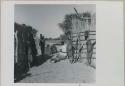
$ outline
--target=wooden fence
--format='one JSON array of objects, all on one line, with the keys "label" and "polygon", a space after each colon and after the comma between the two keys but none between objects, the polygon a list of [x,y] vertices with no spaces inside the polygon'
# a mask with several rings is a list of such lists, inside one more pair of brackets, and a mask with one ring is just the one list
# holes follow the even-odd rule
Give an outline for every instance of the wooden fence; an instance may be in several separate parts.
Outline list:
[{"label": "wooden fence", "polygon": [[[95,21],[91,18],[87,18],[87,19],[91,20],[90,19],[92,20],[91,24],[87,21],[85,22],[84,20],[86,20],[86,18],[84,18],[83,17],[83,21],[78,19],[75,17],[76,18],[72,18],[72,29],[71,34],[72,42],[73,46],[77,46],[77,48],[75,48],[74,56],[77,58],[87,58],[86,54],[87,54],[86,42],[85,37],[86,36],[85,31],[89,31],[89,38],[92,42],[96,41],[96,37],[95,24],[93,24],[93,21]],[[95,59],[96,59],[96,45],[94,45],[92,58]],[[81,50],[79,53],[80,48]]]}]

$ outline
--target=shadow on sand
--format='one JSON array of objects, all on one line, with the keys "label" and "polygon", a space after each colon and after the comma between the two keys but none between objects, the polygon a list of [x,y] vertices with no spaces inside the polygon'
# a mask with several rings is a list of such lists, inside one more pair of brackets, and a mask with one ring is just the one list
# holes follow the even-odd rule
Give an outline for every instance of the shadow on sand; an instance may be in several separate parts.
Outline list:
[{"label": "shadow on sand", "polygon": [[41,55],[37,57],[37,65],[36,66],[42,65],[44,63],[48,60],[51,59],[51,56],[45,55],[43,56]]},{"label": "shadow on sand", "polygon": [[[20,68],[16,68],[16,70],[18,70],[18,72],[19,74],[16,74],[16,79],[14,79],[14,83],[18,83],[19,81],[27,77],[27,76],[33,76],[30,73],[28,73],[28,70],[27,73],[22,73],[20,74],[19,72],[21,72],[22,70],[20,70]],[[36,64],[34,66],[39,66],[41,65],[51,58],[51,56],[45,55],[43,57],[41,54],[40,56],[37,56],[37,61]],[[32,66],[33,67],[33,66]]]}]

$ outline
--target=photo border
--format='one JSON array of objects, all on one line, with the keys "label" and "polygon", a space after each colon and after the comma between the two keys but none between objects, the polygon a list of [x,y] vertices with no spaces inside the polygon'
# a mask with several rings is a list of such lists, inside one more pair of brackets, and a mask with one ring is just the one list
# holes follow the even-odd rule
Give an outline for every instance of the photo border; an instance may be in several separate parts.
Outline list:
[{"label": "photo border", "polygon": [[[6,2],[10,1],[8,2],[15,1],[19,1],[17,3],[21,4],[20,3],[20,1],[22,2],[22,0],[8,0],[4,0],[3,2],[8,1]],[[102,1],[109,1],[114,2],[119,1],[117,2],[122,1],[123,3],[123,0],[101,0]],[[77,84],[71,85],[72,86],[81,86],[83,85],[79,83]],[[123,4],[124,7],[124,11],[123,9],[124,13],[123,16],[125,14],[125,2],[124,0],[124,6]],[[99,0],[92,0],[94,1],[89,0],[90,2],[99,1],[101,1]],[[33,5],[35,0],[31,0],[30,2],[33,3]],[[75,2],[77,1],[67,0],[70,1],[71,1],[75,3],[76,4]],[[124,37],[125,37],[125,33],[124,35],[123,39],[124,38],[123,40],[125,40],[125,38]],[[83,1],[87,1],[85,0],[80,0],[80,2]],[[124,34],[125,32],[125,27],[124,27],[123,31],[124,29]],[[23,2],[27,2],[28,1],[28,2],[30,1],[29,0]],[[71,86],[70,85],[69,83],[67,86]],[[51,2],[53,0],[48,0]],[[122,17],[124,17],[124,21],[125,20],[125,16]],[[37,0],[40,1],[44,1],[42,0]],[[125,21],[124,23],[124,25],[125,25]],[[2,46],[1,44],[0,48]],[[50,83],[51,85],[53,84],[51,83]],[[63,1],[65,0],[60,0]],[[84,85],[86,86],[85,83]],[[54,0],[53,2],[55,2]],[[124,44],[125,45],[125,41]],[[123,47],[125,48],[125,46]],[[60,86],[62,86],[61,84]],[[57,1],[56,0],[56,2],[57,2]],[[0,40],[1,40],[1,39],[0,38]],[[1,43],[1,42],[0,41],[0,43]],[[1,50],[2,52],[2,49]],[[125,54],[125,51],[124,52]],[[1,54],[1,53],[0,52],[0,54]],[[1,57],[2,59],[2,56]],[[1,59],[1,61],[2,61],[2,60]],[[1,63],[1,65],[2,65],[2,64]],[[1,71],[2,73],[2,70]],[[0,76],[1,76],[1,75],[0,74]],[[2,77],[1,78],[2,80]],[[1,80],[0,79],[0,81],[1,81]],[[48,84],[48,83],[47,82],[47,84]],[[33,1],[33,2],[32,2],[32,1]]]}]

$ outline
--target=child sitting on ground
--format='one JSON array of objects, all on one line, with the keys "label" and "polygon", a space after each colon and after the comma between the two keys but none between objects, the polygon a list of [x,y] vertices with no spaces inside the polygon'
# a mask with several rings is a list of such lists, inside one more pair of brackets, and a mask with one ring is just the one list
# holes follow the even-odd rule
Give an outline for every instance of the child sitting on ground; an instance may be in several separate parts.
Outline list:
[{"label": "child sitting on ground", "polygon": [[66,57],[66,53],[62,52],[61,48],[60,51],[58,53],[54,54],[53,55],[52,59],[50,60],[52,63],[61,62],[59,61],[64,60],[68,57]]}]

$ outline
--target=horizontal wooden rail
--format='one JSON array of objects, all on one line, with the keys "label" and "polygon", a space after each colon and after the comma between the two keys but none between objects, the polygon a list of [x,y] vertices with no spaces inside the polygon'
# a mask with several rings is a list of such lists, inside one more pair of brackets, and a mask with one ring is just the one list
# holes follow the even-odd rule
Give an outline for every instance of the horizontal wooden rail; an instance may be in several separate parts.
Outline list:
[{"label": "horizontal wooden rail", "polygon": [[[79,37],[75,35],[73,36],[71,37]],[[97,35],[95,34],[88,34],[91,35]],[[86,36],[84,35],[79,35],[82,36]]]},{"label": "horizontal wooden rail", "polygon": [[[83,46],[82,50],[86,50],[88,48],[84,48]],[[95,47],[92,49],[97,49]],[[77,50],[79,50],[78,48]]]},{"label": "horizontal wooden rail", "polygon": [[[88,57],[82,57],[82,59],[86,59]],[[93,58],[91,59],[95,59],[97,58]]]},{"label": "horizontal wooden rail", "polygon": [[[71,41],[74,42],[76,42],[76,40]],[[89,39],[92,40],[97,40],[95,39]],[[79,40],[82,41],[86,41],[84,40]]]},{"label": "horizontal wooden rail", "polygon": [[[72,33],[75,34],[84,33],[86,32],[80,32],[78,33]],[[95,31],[88,31],[91,32],[97,32]]]},{"label": "horizontal wooden rail", "polygon": [[[87,59],[87,57],[82,57],[79,59]],[[91,59],[97,59],[93,57],[92,57]]]},{"label": "horizontal wooden rail", "polygon": [[[88,52],[82,52],[80,53],[85,53],[86,54]],[[96,54],[96,52],[93,52],[93,54]],[[76,53],[73,54],[80,54],[78,53],[74,52]]]}]

